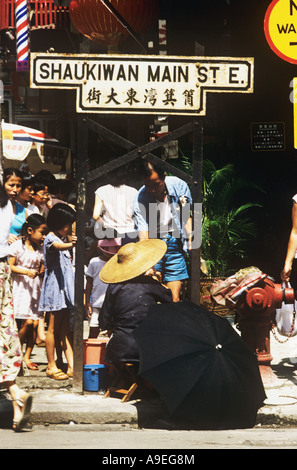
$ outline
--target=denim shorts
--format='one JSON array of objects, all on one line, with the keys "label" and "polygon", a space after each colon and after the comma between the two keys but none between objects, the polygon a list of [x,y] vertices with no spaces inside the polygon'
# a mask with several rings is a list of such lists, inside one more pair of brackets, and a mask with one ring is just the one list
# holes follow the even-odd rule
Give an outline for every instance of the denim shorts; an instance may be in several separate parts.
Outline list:
[{"label": "denim shorts", "polygon": [[189,278],[181,240],[174,238],[169,234],[161,238],[167,245],[167,251],[162,259],[154,266],[156,270],[162,273],[162,278],[163,282],[167,282],[179,280],[184,280]]}]

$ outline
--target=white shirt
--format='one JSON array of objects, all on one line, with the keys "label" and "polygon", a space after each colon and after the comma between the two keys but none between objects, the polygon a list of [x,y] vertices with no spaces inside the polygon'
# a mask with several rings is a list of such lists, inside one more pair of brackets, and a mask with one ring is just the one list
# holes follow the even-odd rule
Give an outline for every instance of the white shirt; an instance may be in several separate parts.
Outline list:
[{"label": "white shirt", "polygon": [[32,204],[28,204],[26,207],[26,209],[28,216],[34,213],[40,214],[40,212],[37,206],[36,206]]},{"label": "white shirt", "polygon": [[156,200],[157,204],[157,207],[159,211],[160,215],[157,226],[157,229],[160,234],[165,234],[169,233],[173,231],[173,220],[172,211],[170,205],[169,199],[166,195],[164,202],[163,202]]},{"label": "white shirt", "polygon": [[102,260],[98,257],[95,257],[90,260],[86,273],[86,277],[87,275],[93,279],[93,285],[91,295],[90,302],[92,306],[97,308],[101,308],[103,303],[108,285],[102,282],[99,277],[99,274],[104,265],[105,265],[106,261]]},{"label": "white shirt", "polygon": [[0,258],[2,258],[8,255],[9,250],[8,239],[10,231],[10,228],[13,221],[14,217],[13,207],[11,201],[8,201],[8,202],[4,208],[0,208]]},{"label": "white shirt", "polygon": [[109,184],[98,188],[95,192],[96,196],[103,202],[102,215],[102,219],[105,226],[115,229],[120,234],[132,232],[134,231],[133,211],[133,202],[138,192],[135,188],[124,185],[117,187],[115,187]]}]

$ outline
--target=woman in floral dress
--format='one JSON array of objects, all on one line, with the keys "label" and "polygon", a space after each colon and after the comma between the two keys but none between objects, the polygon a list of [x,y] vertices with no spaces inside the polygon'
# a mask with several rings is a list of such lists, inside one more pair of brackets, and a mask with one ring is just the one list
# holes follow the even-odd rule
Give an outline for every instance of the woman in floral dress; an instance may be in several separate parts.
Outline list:
[{"label": "woman in floral dress", "polygon": [[0,229],[0,388],[7,389],[12,399],[13,407],[13,429],[16,431],[21,429],[25,425],[29,418],[32,404],[32,396],[19,388],[16,383],[16,378],[20,370],[22,359],[22,353],[16,324],[14,316],[12,293],[12,282],[10,270],[8,263],[8,241],[10,229],[14,216],[14,201],[21,188],[21,178],[15,174],[11,174],[4,182],[4,186],[0,184],[0,218],[1,222]]}]

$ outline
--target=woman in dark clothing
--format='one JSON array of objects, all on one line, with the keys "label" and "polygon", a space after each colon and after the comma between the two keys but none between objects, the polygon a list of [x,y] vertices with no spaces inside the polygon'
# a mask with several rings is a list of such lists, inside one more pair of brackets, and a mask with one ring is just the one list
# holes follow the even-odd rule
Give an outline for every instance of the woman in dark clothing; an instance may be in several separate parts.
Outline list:
[{"label": "woman in dark clothing", "polygon": [[100,273],[100,279],[109,284],[99,318],[99,324],[102,329],[110,331],[111,336],[106,348],[105,361],[110,363],[139,362],[138,348],[132,333],[145,318],[151,305],[167,302],[172,302],[172,292],[151,276],[153,272],[153,267],[165,254],[167,247],[163,240],[151,239],[140,242],[125,245],[105,264]]}]

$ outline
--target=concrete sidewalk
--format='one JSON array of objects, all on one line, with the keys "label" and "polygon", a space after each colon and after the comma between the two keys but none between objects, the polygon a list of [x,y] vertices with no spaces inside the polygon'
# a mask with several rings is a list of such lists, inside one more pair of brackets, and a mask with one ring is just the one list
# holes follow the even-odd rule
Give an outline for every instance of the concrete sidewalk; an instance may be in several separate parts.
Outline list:
[{"label": "concrete sidewalk", "polygon": [[[145,399],[140,399],[137,390],[130,401],[125,403],[121,402],[122,395],[104,398],[104,391],[92,392],[86,391],[82,394],[72,392],[72,379],[64,380],[54,380],[46,376],[47,361],[44,347],[35,347],[30,359],[40,367],[38,371],[25,371],[24,375],[17,378],[17,383],[19,387],[29,391],[33,396],[33,405],[31,413],[30,424],[66,424],[70,423],[85,424],[125,424],[142,427],[149,427],[158,421],[169,419],[168,413],[165,406],[159,398]],[[0,427],[4,425],[10,427],[12,418],[12,404],[8,394],[0,391]]]},{"label": "concrete sidewalk", "polygon": [[[33,395],[33,405],[30,424],[63,424],[67,423],[90,424],[125,424],[142,427],[164,427],[175,428],[182,427],[191,428],[190,424],[177,422],[170,417],[164,404],[160,398],[153,398],[149,399],[137,398],[125,403],[121,403],[121,398],[105,398],[102,392],[84,392],[84,394],[77,394],[72,392],[72,380],[58,381],[46,377],[45,371],[47,365],[45,349],[35,347],[31,360],[39,365],[39,371],[29,371],[29,375],[25,375],[17,379],[19,386],[30,390]],[[291,338],[286,343],[280,344],[271,334],[272,371],[274,375],[264,382],[267,398],[265,405],[259,410],[257,418],[257,426],[297,426],[297,337]],[[0,423],[11,422],[12,412],[11,402],[5,398],[4,394],[0,394]]]}]

